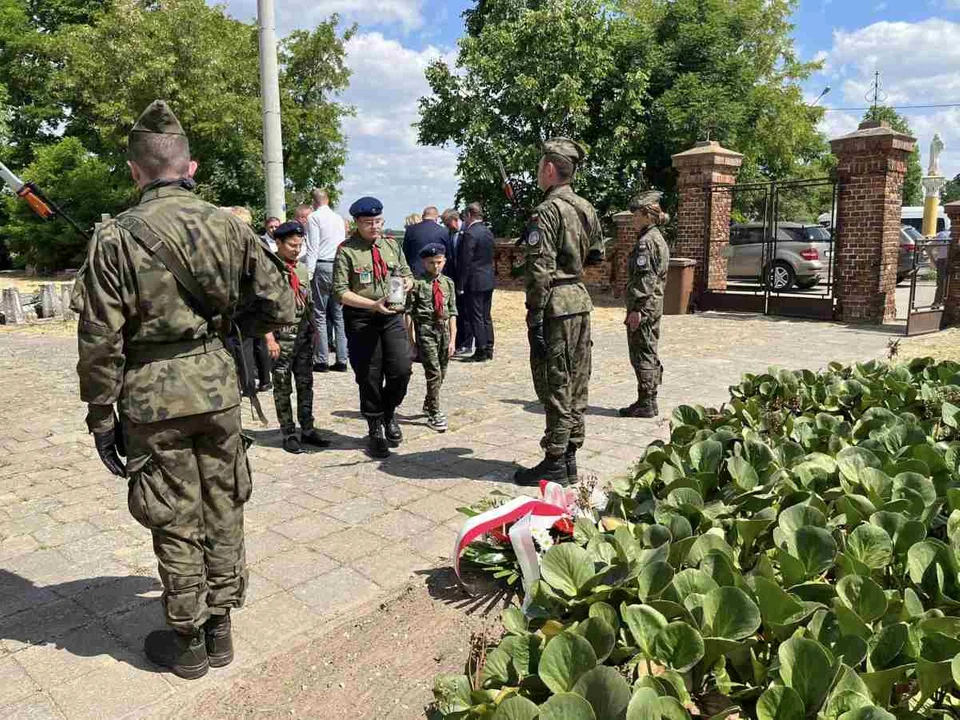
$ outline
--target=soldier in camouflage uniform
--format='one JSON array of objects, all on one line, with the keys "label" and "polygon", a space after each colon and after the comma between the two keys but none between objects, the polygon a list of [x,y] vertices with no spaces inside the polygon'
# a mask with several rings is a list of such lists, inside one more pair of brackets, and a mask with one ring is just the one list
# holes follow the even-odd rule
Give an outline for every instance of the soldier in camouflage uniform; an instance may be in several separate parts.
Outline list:
[{"label": "soldier in camouflage uniform", "polygon": [[425,269],[425,273],[415,280],[414,285],[407,297],[407,327],[412,350],[417,353],[424,369],[426,384],[426,393],[423,410],[428,416],[427,423],[430,428],[444,433],[448,427],[446,415],[441,411],[440,392],[448,365],[450,355],[454,352],[455,325],[457,314],[455,284],[448,276],[441,274],[446,263],[445,246],[438,244],[428,244],[419,253]]},{"label": "soldier in camouflage uniform", "polygon": [[412,274],[398,241],[383,235],[382,203],[374,197],[363,197],[351,204],[350,213],[356,224],[356,230],[337,250],[333,275],[333,294],[343,306],[349,357],[359,389],[361,412],[368,421],[368,450],[373,457],[382,458],[389,456],[389,448],[400,446],[403,436],[394,412],[405,397],[411,373],[411,359],[403,317],[404,305],[394,307],[389,304],[390,276],[399,276],[407,293],[413,287]]},{"label": "soldier in camouflage uniform", "polygon": [[619,410],[619,414],[625,417],[652,418],[658,416],[657,396],[663,370],[657,351],[669,261],[669,249],[657,226],[667,220],[659,205],[661,193],[657,191],[646,191],[630,202],[629,208],[634,214],[634,221],[640,235],[627,260],[627,279],[625,296],[627,315],[625,320],[630,360],[638,379],[638,399],[630,405]]},{"label": "soldier in camouflage uniform", "polygon": [[[330,443],[314,427],[313,402],[313,354],[316,343],[320,341],[315,322],[307,268],[297,260],[305,237],[304,228],[297,220],[281,224],[274,232],[278,257],[285,262],[296,303],[296,323],[266,335],[268,352],[273,360],[272,376],[275,406],[282,433],[284,450],[294,454],[303,453],[302,442],[320,447],[328,447]],[[301,436],[297,437],[291,398],[294,382],[297,390],[297,414],[301,428]]]},{"label": "soldier in camouflage uniform", "polygon": [[[170,630],[150,632],[144,644],[149,659],[185,678],[201,677],[209,667],[228,664],[233,658],[229,611],[242,605],[247,581],[243,533],[243,506],[252,490],[246,438],[241,434],[240,393],[234,362],[220,339],[232,319],[244,334],[259,335],[290,324],[294,318],[294,299],[281,267],[244,222],[195,197],[188,141],[177,119],[164,102],[156,101],[145,110],[130,134],[128,155],[131,172],[142,193],[140,204],[103,224],[89,244],[86,262],[77,279],[72,306],[78,313],[79,375],[81,399],[88,404],[87,424],[101,459],[112,473],[128,478],[128,507],[135,520],[151,530],[164,591],[162,601]],[[119,429],[113,406],[119,406]]]},{"label": "soldier in camouflage uniform", "polygon": [[566,138],[554,138],[545,142],[538,170],[538,185],[547,195],[536,209],[526,236],[525,290],[531,367],[537,396],[546,411],[546,430],[541,442],[546,458],[534,468],[517,470],[513,479],[520,485],[536,485],[543,479],[565,484],[577,481],[576,451],[583,445],[585,435],[584,413],[587,406],[592,357],[590,318],[592,303],[582,279],[584,265],[601,260],[603,251],[600,223],[593,206],[574,192],[570,185],[577,167],[584,157],[584,150],[578,143]]}]

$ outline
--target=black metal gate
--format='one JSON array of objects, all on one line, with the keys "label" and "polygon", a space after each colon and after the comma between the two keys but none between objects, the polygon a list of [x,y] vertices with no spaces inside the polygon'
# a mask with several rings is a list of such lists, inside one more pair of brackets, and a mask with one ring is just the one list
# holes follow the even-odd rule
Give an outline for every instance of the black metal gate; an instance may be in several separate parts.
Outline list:
[{"label": "black metal gate", "polygon": [[915,244],[910,275],[910,290],[906,330],[906,335],[916,335],[939,331],[942,327],[949,280],[947,269],[947,261],[950,243],[949,239],[926,239]]},{"label": "black metal gate", "polygon": [[[705,256],[707,260],[706,285],[700,295],[699,305],[702,310],[740,311],[785,316],[832,320],[834,308],[834,269],[833,232],[836,202],[836,182],[830,178],[710,186],[706,188],[706,221],[704,229]],[[724,205],[730,210],[729,243],[711,242],[711,223],[716,213],[724,217]]]}]

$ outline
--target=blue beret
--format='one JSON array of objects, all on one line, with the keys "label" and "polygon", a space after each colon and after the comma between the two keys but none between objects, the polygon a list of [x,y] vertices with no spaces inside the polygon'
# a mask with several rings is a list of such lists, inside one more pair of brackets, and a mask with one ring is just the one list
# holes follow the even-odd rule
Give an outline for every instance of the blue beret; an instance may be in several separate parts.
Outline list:
[{"label": "blue beret", "polygon": [[373,197],[366,196],[357,200],[350,206],[349,211],[350,215],[355,218],[362,217],[374,217],[382,215],[383,206],[380,200]]},{"label": "blue beret", "polygon": [[295,220],[285,222],[278,226],[274,232],[274,239],[284,239],[289,236],[294,235],[299,235],[303,236],[305,234],[304,229],[301,223]]},{"label": "blue beret", "polygon": [[419,251],[419,258],[428,258],[446,255],[446,250],[443,245],[436,243],[430,243]]}]

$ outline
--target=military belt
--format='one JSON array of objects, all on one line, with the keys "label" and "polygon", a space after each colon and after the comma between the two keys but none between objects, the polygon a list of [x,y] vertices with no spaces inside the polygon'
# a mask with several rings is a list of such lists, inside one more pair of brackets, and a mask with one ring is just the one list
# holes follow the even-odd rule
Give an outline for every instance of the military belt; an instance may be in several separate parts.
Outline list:
[{"label": "military belt", "polygon": [[550,287],[553,288],[560,286],[569,285],[573,285],[578,284],[582,282],[582,278],[578,277],[574,278],[567,278],[555,279],[551,281]]},{"label": "military belt", "polygon": [[193,356],[213,352],[224,348],[223,342],[217,337],[207,337],[176,342],[134,345],[125,350],[125,356],[128,364],[139,365],[151,362]]}]

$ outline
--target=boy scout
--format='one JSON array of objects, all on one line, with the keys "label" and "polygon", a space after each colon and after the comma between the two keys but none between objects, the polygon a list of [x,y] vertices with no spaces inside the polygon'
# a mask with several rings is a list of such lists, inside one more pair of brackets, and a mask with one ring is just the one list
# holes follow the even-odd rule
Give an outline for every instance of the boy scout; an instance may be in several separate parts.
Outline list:
[{"label": "boy scout", "polygon": [[444,433],[448,427],[446,415],[440,410],[440,391],[445,375],[450,355],[454,352],[455,326],[457,312],[454,282],[442,273],[446,261],[445,246],[438,244],[429,244],[418,253],[426,272],[414,282],[413,288],[407,296],[407,327],[412,349],[417,351],[424,370],[427,388],[423,409],[428,416],[427,423],[430,428]]},{"label": "boy scout", "polygon": [[547,193],[536,210],[526,236],[525,286],[531,369],[538,398],[545,408],[546,428],[541,442],[545,459],[534,468],[517,470],[513,478],[519,485],[537,485],[542,478],[564,484],[577,481],[576,451],[583,445],[585,434],[584,414],[587,404],[592,355],[590,315],[593,305],[582,279],[584,265],[602,258],[602,239],[599,220],[593,206],[574,192],[570,184],[585,152],[579,144],[567,138],[554,138],[544,142],[537,175],[539,188]]},{"label": "boy scout", "polygon": [[[155,101],[144,111],[128,137],[128,165],[142,194],[138,205],[102,225],[89,244],[86,261],[78,276],[71,305],[79,315],[78,331],[80,396],[88,405],[87,424],[101,460],[112,473],[128,478],[128,508],[135,519],[151,531],[163,589],[162,603],[170,630],[151,631],[144,641],[147,658],[184,678],[196,678],[233,660],[229,609],[242,606],[247,582],[243,530],[243,506],[253,491],[245,439],[241,436],[240,393],[234,362],[220,339],[229,325],[238,326],[243,336],[259,336],[294,322],[294,300],[278,260],[267,252],[250,227],[193,194],[195,165],[182,126],[164,101]],[[113,405],[118,404],[122,433],[117,429]]]},{"label": "boy scout", "polygon": [[[296,323],[266,335],[268,352],[273,360],[272,376],[275,406],[283,438],[283,450],[297,455],[303,452],[301,442],[325,448],[330,444],[314,427],[313,404],[313,355],[315,343],[319,341],[314,319],[312,298],[306,266],[297,262],[305,236],[303,227],[295,220],[280,225],[274,232],[278,255],[287,266],[290,283],[296,302]],[[291,399],[292,389],[291,377],[296,386],[297,396],[297,412],[302,434],[297,438]]]},{"label": "boy scout", "polygon": [[349,357],[359,389],[361,412],[368,421],[368,442],[371,455],[378,458],[388,457],[390,447],[398,447],[403,437],[394,412],[405,396],[411,372],[411,362],[401,306],[393,308],[389,303],[390,276],[402,277],[404,290],[409,292],[413,284],[411,271],[397,242],[383,235],[382,203],[374,197],[363,197],[353,203],[349,211],[356,223],[356,231],[338,248],[333,271],[333,294],[343,306]]},{"label": "boy scout", "polygon": [[624,323],[627,327],[627,335],[630,360],[637,376],[638,386],[638,400],[617,412],[623,417],[652,418],[658,416],[657,393],[662,380],[663,368],[658,356],[658,344],[669,261],[669,248],[657,226],[668,220],[658,204],[662,194],[658,191],[647,191],[639,195],[629,204],[639,236],[628,258],[625,298],[627,314]]}]

